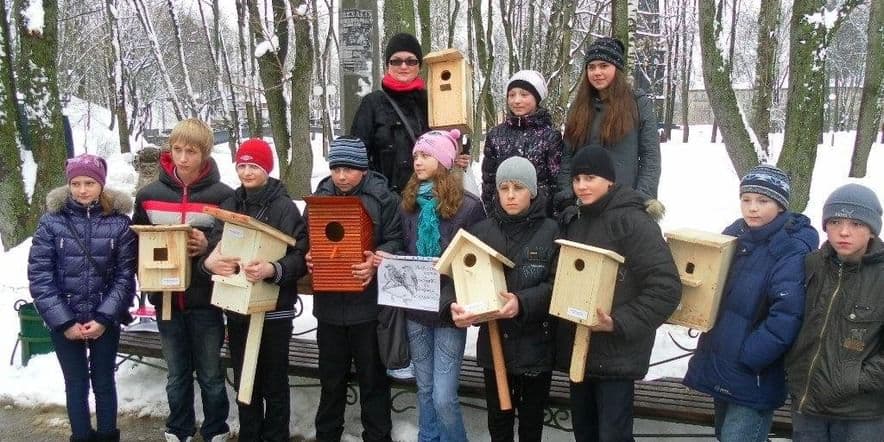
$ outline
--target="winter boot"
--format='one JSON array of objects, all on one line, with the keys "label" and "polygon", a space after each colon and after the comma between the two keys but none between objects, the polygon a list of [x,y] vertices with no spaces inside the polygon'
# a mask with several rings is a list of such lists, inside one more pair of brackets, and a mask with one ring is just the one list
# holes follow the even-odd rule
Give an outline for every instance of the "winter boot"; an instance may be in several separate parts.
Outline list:
[{"label": "winter boot", "polygon": [[120,442],[120,434],[119,430],[114,430],[113,432],[105,433],[99,432],[95,434],[95,438],[93,440],[97,442]]},{"label": "winter boot", "polygon": [[180,438],[174,434],[166,432],[165,434],[164,432],[165,441],[168,442],[192,442],[193,438],[191,436],[187,436],[184,438]]},{"label": "winter boot", "polygon": [[229,438],[230,433],[228,431],[227,433],[223,433],[212,436],[208,441],[209,442],[227,442]]},{"label": "winter boot", "polygon": [[91,431],[89,436],[85,438],[77,438],[72,435],[70,436],[69,441],[72,442],[93,442],[97,441],[96,437],[96,433],[93,431]]}]

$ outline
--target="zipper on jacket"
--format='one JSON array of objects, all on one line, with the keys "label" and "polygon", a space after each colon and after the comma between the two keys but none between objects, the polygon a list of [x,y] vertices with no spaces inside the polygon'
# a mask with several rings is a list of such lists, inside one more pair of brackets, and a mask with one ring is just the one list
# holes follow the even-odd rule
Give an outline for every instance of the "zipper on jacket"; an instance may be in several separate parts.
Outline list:
[{"label": "zipper on jacket", "polygon": [[189,201],[189,185],[184,185],[182,186],[181,217],[181,223],[185,225],[186,221],[187,210],[186,208]]},{"label": "zipper on jacket", "polygon": [[840,286],[842,281],[843,269],[843,263],[839,263],[838,276],[838,280],[836,286],[829,303],[823,325],[818,336],[817,348],[808,370],[805,385],[804,392],[799,403],[799,412],[805,412],[804,407],[808,396],[811,377],[820,354],[823,343],[823,337],[826,331],[834,302],[840,291]]}]

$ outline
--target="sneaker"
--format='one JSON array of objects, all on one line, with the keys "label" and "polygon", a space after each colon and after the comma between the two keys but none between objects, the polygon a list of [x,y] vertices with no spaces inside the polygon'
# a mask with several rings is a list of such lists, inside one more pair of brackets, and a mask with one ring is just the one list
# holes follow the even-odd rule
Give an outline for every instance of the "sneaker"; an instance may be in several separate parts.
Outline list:
[{"label": "sneaker", "polygon": [[171,433],[166,432],[165,434],[164,432],[165,441],[168,442],[192,442],[193,438],[191,436],[187,436],[185,439],[181,439],[177,436]]},{"label": "sneaker", "polygon": [[230,434],[229,432],[227,433],[218,434],[210,438],[209,442],[227,442]]}]

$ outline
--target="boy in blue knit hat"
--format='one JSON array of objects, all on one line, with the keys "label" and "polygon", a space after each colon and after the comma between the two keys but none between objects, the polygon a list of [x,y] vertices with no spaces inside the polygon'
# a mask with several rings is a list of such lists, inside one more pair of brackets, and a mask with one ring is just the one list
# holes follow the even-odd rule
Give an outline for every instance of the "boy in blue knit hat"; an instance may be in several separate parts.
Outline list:
[{"label": "boy in blue knit hat", "polygon": [[729,270],[715,326],[701,336],[684,379],[684,385],[713,396],[715,412],[714,421],[716,437],[722,441],[766,442],[775,410],[784,404],[787,391],[783,358],[797,336],[801,323],[804,304],[804,257],[819,244],[818,235],[806,216],[788,211],[790,187],[789,177],[777,167],[762,164],[751,169],[742,179],[740,185],[740,205],[742,217],[724,230],[724,234],[737,237],[737,249]]},{"label": "boy in blue knit hat", "polygon": [[804,311],[804,321],[795,344],[786,359],[792,403],[793,441],[863,441],[880,440],[884,431],[884,355],[881,348],[884,343],[884,244],[879,236],[882,225],[882,206],[874,192],[869,188],[856,184],[848,184],[837,189],[828,197],[823,208],[823,227],[828,240],[806,259],[807,300]]}]

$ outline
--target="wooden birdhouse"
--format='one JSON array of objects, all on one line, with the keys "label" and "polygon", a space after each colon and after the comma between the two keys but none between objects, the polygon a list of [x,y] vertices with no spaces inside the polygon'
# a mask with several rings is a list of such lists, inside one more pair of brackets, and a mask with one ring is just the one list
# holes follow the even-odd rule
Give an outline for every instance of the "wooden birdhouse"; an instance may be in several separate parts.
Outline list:
[{"label": "wooden birdhouse", "polygon": [[[219,243],[221,255],[238,257],[242,265],[254,260],[273,262],[283,257],[289,245],[295,245],[295,239],[277,230],[246,215],[206,206],[203,211],[225,222],[222,237]],[[276,306],[279,289],[278,285],[262,281],[250,282],[246,279],[245,272],[241,271],[231,276],[212,275],[212,279],[215,283],[212,294],[212,305],[241,314],[251,314],[273,310]]]},{"label": "wooden birdhouse", "polygon": [[463,229],[460,229],[451,241],[435,265],[436,269],[441,273],[451,276],[454,282],[457,301],[467,312],[480,316],[476,322],[485,322],[505,304],[499,294],[507,291],[503,266],[514,267],[514,263],[503,255]]},{"label": "wooden birdhouse", "polygon": [[737,239],[731,236],[690,229],[681,229],[665,233],[683,286],[681,302],[669,319],[669,323],[681,325],[705,332],[710,330],[714,325],[732,259],[736,249]]},{"label": "wooden birdhouse", "polygon": [[473,95],[471,79],[471,68],[464,56],[456,49],[446,49],[426,54],[423,59],[428,67],[427,81],[429,126],[434,129],[458,129],[463,133],[471,133],[473,118]]},{"label": "wooden birdhouse", "polygon": [[555,242],[561,245],[549,314],[589,327],[597,325],[597,309],[610,313],[619,265],[625,261],[624,257],[612,251],[595,247],[580,243],[560,239]]},{"label": "wooden birdhouse", "polygon": [[192,226],[185,224],[176,225],[134,225],[130,227],[139,235],[138,252],[138,279],[140,291],[185,291],[189,285],[191,274],[191,260],[187,255],[187,242]]},{"label": "wooden birdhouse", "polygon": [[305,198],[307,204],[308,232],[310,243],[310,252],[313,264],[312,280],[314,292],[361,293],[364,289],[360,280],[352,277],[352,266],[364,262],[363,251],[374,249],[373,238],[373,222],[363,206],[359,197],[351,196],[310,196]]}]

